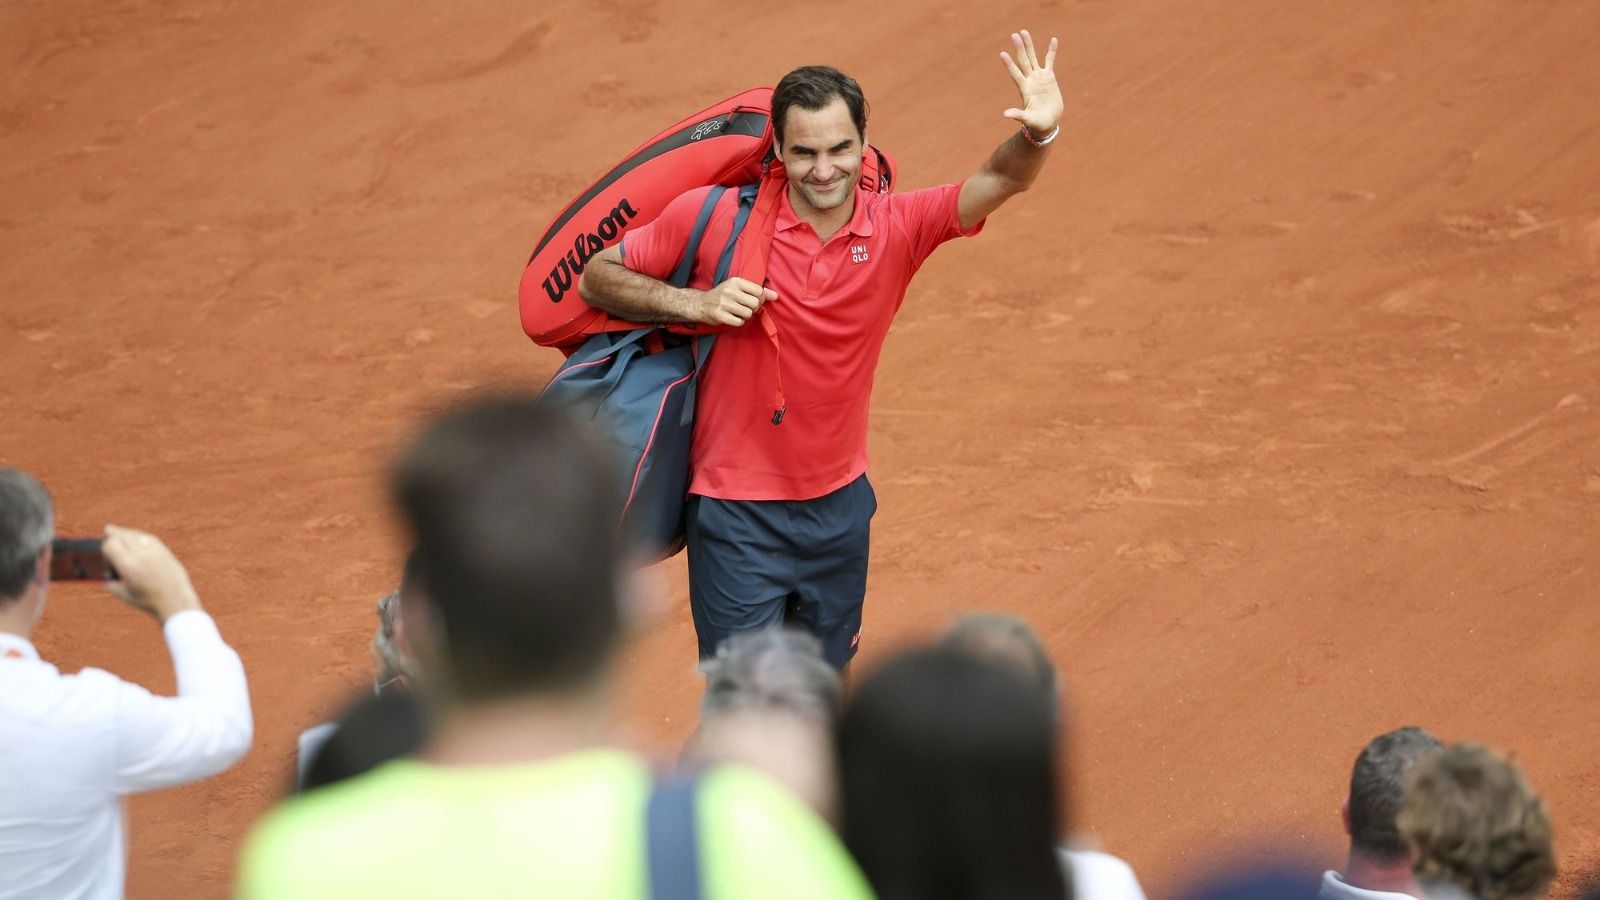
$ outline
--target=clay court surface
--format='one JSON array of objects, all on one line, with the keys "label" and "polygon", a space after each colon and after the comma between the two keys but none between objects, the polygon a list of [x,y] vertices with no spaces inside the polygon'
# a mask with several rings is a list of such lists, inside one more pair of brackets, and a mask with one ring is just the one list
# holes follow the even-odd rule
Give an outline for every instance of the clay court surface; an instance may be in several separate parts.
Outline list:
[{"label": "clay court surface", "polygon": [[[132,801],[129,893],[134,898],[225,896],[242,836],[289,780],[295,736],[367,684],[374,600],[395,582],[401,547],[382,492],[386,464],[421,414],[486,385],[538,386],[559,358],[522,338],[514,294],[522,263],[545,222],[614,160],[674,118],[803,63],[830,62],[858,76],[874,106],[869,137],[898,155],[906,188],[963,178],[1007,133],[1013,90],[996,57],[1012,27],[1062,35],[1065,132],[1040,186],[997,214],[981,237],[942,248],[915,282],[886,349],[875,392],[871,472],[880,497],[862,665],[973,606],[1020,611],[1043,631],[1070,685],[1076,818],[1165,897],[1223,848],[1267,840],[1332,866],[1343,862],[1337,811],[1353,754],[1370,736],[1408,722],[1513,750],[1555,812],[1563,896],[1600,861],[1600,40],[1600,6],[1591,0],[951,2],[771,6],[732,17],[714,2],[281,3],[0,0],[0,405],[0,461],[36,472],[55,492],[62,533],[92,532],[108,521],[154,529],[177,549],[249,671],[258,728],[253,753],[224,777]],[[672,603],[627,649],[626,722],[639,745],[670,753],[691,729],[698,690],[681,558],[665,566]],[[167,691],[173,678],[155,627],[94,588],[56,589],[36,642],[66,671],[94,663]]]}]

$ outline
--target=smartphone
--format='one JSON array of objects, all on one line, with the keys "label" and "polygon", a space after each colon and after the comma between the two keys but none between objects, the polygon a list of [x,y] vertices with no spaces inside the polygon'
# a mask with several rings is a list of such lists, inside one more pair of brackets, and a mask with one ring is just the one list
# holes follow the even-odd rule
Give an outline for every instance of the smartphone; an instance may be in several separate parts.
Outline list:
[{"label": "smartphone", "polygon": [[119,575],[103,553],[102,539],[96,538],[57,538],[52,543],[53,552],[50,575],[52,581],[82,580],[119,580]]}]

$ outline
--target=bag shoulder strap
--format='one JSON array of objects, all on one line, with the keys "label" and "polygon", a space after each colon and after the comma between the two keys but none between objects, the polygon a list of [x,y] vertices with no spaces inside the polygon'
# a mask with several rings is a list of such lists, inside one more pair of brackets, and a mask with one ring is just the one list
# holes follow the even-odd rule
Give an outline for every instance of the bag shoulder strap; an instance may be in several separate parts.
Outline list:
[{"label": "bag shoulder strap", "polygon": [[649,797],[646,813],[649,896],[653,900],[701,900],[702,888],[696,807],[699,779],[694,773],[669,776],[657,782]]},{"label": "bag shoulder strap", "polygon": [[746,187],[754,190],[753,201],[744,231],[748,240],[738,241],[731,267],[732,273],[758,284],[765,284],[767,264],[774,233],[777,213],[782,192],[787,190],[787,181],[783,175],[770,173],[757,184]]},{"label": "bag shoulder strap", "polygon": [[669,281],[673,286],[681,288],[687,286],[699,248],[715,206],[727,189],[725,186],[717,185],[709,191],[696,219],[685,247],[684,254]]},{"label": "bag shoulder strap", "polygon": [[752,183],[740,187],[737,196],[737,211],[727,240],[719,257],[712,284],[719,284],[729,276],[735,253],[736,247],[750,217],[758,196],[760,183]]}]

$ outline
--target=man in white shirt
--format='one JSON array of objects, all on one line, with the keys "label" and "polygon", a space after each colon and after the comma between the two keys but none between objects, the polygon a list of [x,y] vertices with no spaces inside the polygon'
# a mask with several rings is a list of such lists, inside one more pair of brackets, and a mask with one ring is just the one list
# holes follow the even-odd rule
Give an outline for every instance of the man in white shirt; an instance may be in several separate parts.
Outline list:
[{"label": "man in white shirt", "polygon": [[184,567],[157,537],[137,530],[107,526],[103,552],[122,580],[108,583],[112,593],[159,620],[177,672],[178,697],[160,697],[94,667],[67,676],[40,658],[29,638],[45,607],[52,556],[53,511],[49,495],[36,480],[19,470],[0,468],[0,898],[119,898],[123,896],[125,844],[121,796],[191,782],[223,771],[243,756],[252,741],[252,720],[244,671],[237,654],[225,644],[201,604]]},{"label": "man in white shirt", "polygon": [[1407,775],[1418,761],[1441,750],[1441,743],[1424,729],[1406,726],[1374,738],[1359,754],[1352,771],[1348,796],[1340,812],[1351,845],[1345,872],[1325,871],[1318,900],[1410,900],[1424,896],[1412,871],[1414,854],[1395,823],[1404,800]]}]

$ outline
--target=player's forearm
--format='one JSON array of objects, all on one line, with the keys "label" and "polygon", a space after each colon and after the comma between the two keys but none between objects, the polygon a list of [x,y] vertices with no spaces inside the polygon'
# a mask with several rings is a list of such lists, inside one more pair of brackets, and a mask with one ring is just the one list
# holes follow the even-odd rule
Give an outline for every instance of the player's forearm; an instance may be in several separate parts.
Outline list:
[{"label": "player's forearm", "polygon": [[1018,194],[1031,186],[1037,177],[1049,152],[1049,146],[1038,146],[1027,140],[1019,130],[998,146],[983,167],[1003,188],[1006,194]]},{"label": "player's forearm", "polygon": [[620,262],[602,255],[592,259],[579,281],[579,295],[591,306],[628,321],[648,323],[698,322],[694,300],[701,292],[678,288],[659,280],[632,270]]}]

